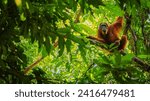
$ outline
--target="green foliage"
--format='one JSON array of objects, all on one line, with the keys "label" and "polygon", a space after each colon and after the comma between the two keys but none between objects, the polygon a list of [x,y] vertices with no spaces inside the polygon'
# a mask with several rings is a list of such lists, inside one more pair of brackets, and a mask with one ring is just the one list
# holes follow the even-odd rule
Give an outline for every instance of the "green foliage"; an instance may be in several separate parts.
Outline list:
[{"label": "green foliage", "polygon": [[[145,67],[141,65],[137,62],[133,62],[133,58],[136,57],[140,58],[145,64],[150,64],[150,34],[149,36],[150,28],[149,24],[150,19],[149,15],[150,7],[150,1],[148,0],[145,1],[141,0],[0,0],[0,20],[1,18],[0,27],[0,72],[1,70],[0,79],[0,83],[150,83],[150,76],[149,71],[144,69]],[[123,30],[125,30],[127,24],[129,24],[127,28],[128,28],[127,33],[129,41],[129,44],[125,51],[126,55],[122,55],[121,53],[117,51],[113,43],[110,45],[103,45],[103,47],[99,47],[90,43],[86,36],[92,35],[92,36],[96,35],[97,27],[100,22],[106,22],[110,23],[114,22],[117,16],[124,16],[125,21]],[[26,76],[23,71],[31,64],[40,56],[44,59],[37,64],[33,68]]]}]

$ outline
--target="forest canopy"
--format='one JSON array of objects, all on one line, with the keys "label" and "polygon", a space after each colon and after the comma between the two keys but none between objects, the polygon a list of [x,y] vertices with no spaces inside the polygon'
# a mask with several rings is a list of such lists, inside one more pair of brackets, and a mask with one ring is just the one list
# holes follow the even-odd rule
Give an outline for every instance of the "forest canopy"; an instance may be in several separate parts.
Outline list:
[{"label": "forest canopy", "polygon": [[[92,83],[90,84],[130,83],[128,84],[137,83],[150,83],[150,0],[1,0],[0,3],[0,69],[0,83],[12,84],[32,83],[36,84],[38,83],[70,84]],[[123,52],[119,52],[116,48],[113,43],[109,45],[96,42],[87,38],[87,36],[96,36],[98,27],[102,21],[108,24],[112,24],[118,16],[123,17],[124,20],[123,27],[119,36],[126,35],[128,39],[128,44]]]}]

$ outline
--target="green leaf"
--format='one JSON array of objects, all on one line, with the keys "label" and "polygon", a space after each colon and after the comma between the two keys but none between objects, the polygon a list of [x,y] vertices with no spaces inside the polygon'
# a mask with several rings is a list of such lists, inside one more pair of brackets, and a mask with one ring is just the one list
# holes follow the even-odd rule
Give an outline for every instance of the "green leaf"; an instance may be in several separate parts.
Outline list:
[{"label": "green leaf", "polygon": [[59,58],[63,53],[64,51],[64,47],[65,41],[63,37],[64,36],[59,36],[58,45],[60,50],[59,51]]},{"label": "green leaf", "polygon": [[147,7],[150,8],[150,1],[147,0]]},{"label": "green leaf", "polygon": [[138,57],[143,59],[150,58],[150,55],[138,55]]},{"label": "green leaf", "polygon": [[58,33],[62,35],[67,35],[65,34],[70,33],[70,28],[66,27],[67,28],[59,28],[57,31]]},{"label": "green leaf", "polygon": [[46,42],[45,40],[44,44],[46,48],[47,53],[49,54],[51,49],[50,41],[49,37],[46,37]]},{"label": "green leaf", "polygon": [[48,54],[48,53],[45,46],[43,44],[41,48],[39,48],[39,51],[42,55],[42,57],[46,57]]},{"label": "green leaf", "polygon": [[92,29],[92,28],[84,24],[80,24],[82,23],[76,25],[78,26],[86,32],[90,34],[96,33],[96,31]]},{"label": "green leaf", "polygon": [[20,16],[21,21],[25,21],[26,19],[25,15],[24,14],[23,12]]},{"label": "green leaf", "polygon": [[114,47],[115,45],[115,43],[111,43],[109,46],[110,49]]},{"label": "green leaf", "polygon": [[69,72],[71,67],[69,62],[67,62],[66,65],[67,71]]},{"label": "green leaf", "polygon": [[132,62],[132,58],[134,57],[134,54],[128,54],[124,56],[122,56],[122,63],[124,64],[128,64]]},{"label": "green leaf", "polygon": [[117,51],[113,54],[115,54],[115,65],[118,66],[121,64],[121,54]]},{"label": "green leaf", "polygon": [[104,55],[101,55],[101,57],[105,63],[110,64],[110,61],[108,57]]},{"label": "green leaf", "polygon": [[[107,67],[107,70],[110,70],[112,68],[111,63],[107,63],[101,59],[97,58],[99,59],[94,59],[93,62],[94,63],[98,65],[100,67]],[[106,68],[101,68],[101,70],[99,72],[102,70],[106,70]]]},{"label": "green leaf", "polygon": [[87,3],[94,6],[95,7],[99,7],[100,5],[104,5],[102,0],[87,0]]},{"label": "green leaf", "polygon": [[68,37],[68,38],[76,43],[78,43],[83,46],[85,45],[84,39],[83,41],[80,37],[78,37],[72,34],[71,33]]},{"label": "green leaf", "polygon": [[81,9],[84,14],[85,5],[85,3],[86,5],[85,0],[79,0],[79,4],[81,5]]},{"label": "green leaf", "polygon": [[112,51],[118,48],[118,45],[114,45],[116,44],[114,43],[111,44],[107,46],[109,46],[109,50]]},{"label": "green leaf", "polygon": [[108,9],[110,13],[111,12],[116,16],[123,16],[123,12],[124,13],[120,8],[120,7],[113,4],[109,4],[105,5],[106,9]]},{"label": "green leaf", "polygon": [[66,40],[66,46],[68,54],[70,51],[71,53],[71,40],[69,39]]},{"label": "green leaf", "polygon": [[84,61],[86,62],[86,52],[83,46],[81,45],[77,46],[79,47],[80,53]]},{"label": "green leaf", "polygon": [[79,25],[78,27],[78,24],[75,24],[73,23],[72,25],[73,29],[77,32],[81,32],[82,30]]}]

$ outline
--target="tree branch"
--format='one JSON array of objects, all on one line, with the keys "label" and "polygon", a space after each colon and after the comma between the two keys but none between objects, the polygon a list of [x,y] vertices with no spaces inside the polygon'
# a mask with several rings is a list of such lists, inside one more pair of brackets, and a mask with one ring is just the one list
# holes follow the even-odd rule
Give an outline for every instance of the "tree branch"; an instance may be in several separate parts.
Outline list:
[{"label": "tree branch", "polygon": [[25,68],[24,73],[25,75],[36,65],[44,58],[42,56],[40,57],[34,62],[29,66]]},{"label": "tree branch", "polygon": [[147,63],[137,57],[133,57],[132,60],[138,64],[140,65],[141,69],[146,71],[150,72],[150,64]]}]

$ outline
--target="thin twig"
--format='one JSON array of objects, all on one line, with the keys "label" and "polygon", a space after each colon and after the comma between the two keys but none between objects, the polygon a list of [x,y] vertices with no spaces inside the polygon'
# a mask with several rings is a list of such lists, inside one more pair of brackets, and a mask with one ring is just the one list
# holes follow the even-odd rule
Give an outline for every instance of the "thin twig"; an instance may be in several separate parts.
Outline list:
[{"label": "thin twig", "polygon": [[43,58],[42,56],[40,57],[34,62],[29,66],[25,68],[24,72],[25,76],[32,68],[33,70],[33,67],[39,63]]}]

